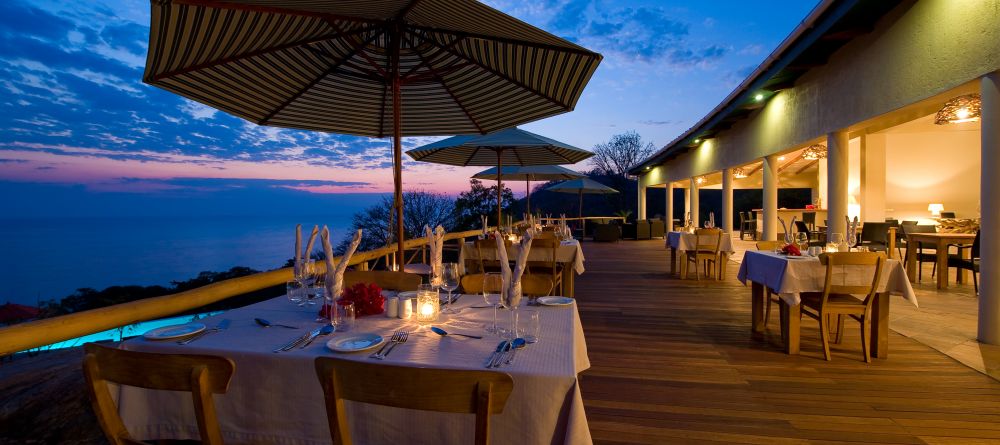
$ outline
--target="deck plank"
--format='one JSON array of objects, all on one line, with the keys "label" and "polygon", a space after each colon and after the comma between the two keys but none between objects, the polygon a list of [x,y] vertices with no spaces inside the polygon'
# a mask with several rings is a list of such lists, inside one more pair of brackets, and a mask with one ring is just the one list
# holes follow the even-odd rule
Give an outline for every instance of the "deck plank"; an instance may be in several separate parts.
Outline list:
[{"label": "deck plank", "polygon": [[[668,276],[667,254],[661,240],[612,243],[585,243],[587,272],[577,278],[576,294],[592,367],[582,375],[581,388],[594,441],[600,444],[695,443],[807,444],[830,443],[1000,443],[1000,383],[915,340],[890,332],[890,356],[867,365],[862,361],[857,324],[848,323],[843,344],[831,346],[832,362],[823,361],[816,322],[802,320],[802,354],[796,357],[782,353],[775,307],[763,341],[750,339],[750,290],[734,279],[739,265],[729,264],[725,281],[683,280]],[[908,304],[894,296],[893,305]]]}]

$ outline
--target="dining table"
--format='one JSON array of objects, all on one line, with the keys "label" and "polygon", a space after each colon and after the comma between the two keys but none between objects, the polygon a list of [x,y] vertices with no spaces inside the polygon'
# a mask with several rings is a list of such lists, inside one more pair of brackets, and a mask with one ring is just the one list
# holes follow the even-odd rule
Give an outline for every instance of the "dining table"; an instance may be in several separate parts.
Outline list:
[{"label": "dining table", "polygon": [[[670,231],[665,238],[666,247],[670,249],[670,274],[673,275],[677,273],[677,263],[678,251],[682,256],[688,251],[696,250],[699,243],[699,237],[695,233],[678,231]],[[725,276],[725,271],[729,256],[735,252],[730,234],[728,233],[723,233],[720,244],[720,258],[717,277],[719,279]],[[711,242],[708,236],[703,236],[705,244]]]},{"label": "dining table", "polygon": [[[585,258],[580,241],[575,239],[560,240],[560,244],[556,251],[555,261],[562,267],[562,295],[569,297],[575,297],[575,275],[582,275],[585,271]],[[481,260],[497,261],[497,253],[495,248],[485,250],[481,259],[473,241],[463,242],[460,250],[458,263],[461,274],[465,274],[465,267],[466,261],[477,261]],[[538,249],[533,249],[528,252],[528,261],[548,261],[546,253]],[[520,250],[519,244],[513,243],[508,250],[508,258],[512,260],[518,258]]]},{"label": "dining table", "polygon": [[[385,313],[358,317],[345,332],[339,330],[303,348],[294,348],[286,352],[272,352],[279,346],[318,327],[316,306],[300,307],[282,296],[198,320],[207,327],[215,327],[223,319],[230,321],[228,329],[208,334],[188,344],[138,337],[119,343],[122,349],[154,353],[221,355],[235,361],[235,372],[227,392],[214,398],[222,435],[227,444],[269,444],[308,445],[332,443],[322,389],[313,368],[316,357],[335,357],[401,366],[480,370],[502,339],[482,331],[493,322],[493,311],[481,295],[462,295],[453,305],[458,314],[441,314],[439,320],[421,325],[413,319],[388,318]],[[538,340],[518,352],[516,360],[493,370],[511,374],[515,386],[502,413],[491,416],[490,441],[499,444],[592,444],[577,375],[590,367],[586,344],[575,301],[567,305],[519,307],[518,311],[533,310],[539,313],[540,325]],[[345,401],[353,439],[355,444],[471,443],[475,424],[471,415],[409,410]],[[117,395],[120,414],[132,436],[145,439],[198,439],[198,429],[189,394],[120,386]],[[374,349],[355,352],[333,352],[326,342],[348,341],[350,336],[376,334],[387,340],[398,330],[410,333],[406,342],[397,345],[383,362],[369,357]],[[440,327],[449,332],[485,336],[480,339],[432,333],[430,326]],[[263,327],[253,321],[257,318],[297,328]],[[498,325],[509,324],[509,311],[501,309]],[[436,382],[424,382],[432,392]]]},{"label": "dining table", "polygon": [[[765,307],[767,300],[766,289],[778,295],[780,302],[780,322],[785,351],[790,354],[798,354],[800,342],[799,324],[801,309],[801,292],[822,292],[825,284],[826,268],[816,256],[793,256],[767,251],[747,251],[741,264],[737,277],[745,286],[749,281],[751,287],[752,309],[752,338],[759,340],[764,338],[765,326]],[[917,297],[900,262],[894,259],[886,259],[872,310],[871,353],[873,357],[888,358],[888,344],[890,295],[900,295],[908,302],[919,308]],[[871,285],[873,266],[837,266],[832,279],[834,283],[846,285]]]},{"label": "dining table", "polygon": [[[917,255],[911,254],[911,250],[915,253],[918,245],[925,244],[929,248],[936,248],[937,278],[936,289],[946,289],[948,285],[948,248],[950,244],[972,244],[975,239],[975,234],[963,233],[950,233],[938,232],[936,233],[906,233],[907,243],[907,259],[906,270],[911,282],[915,283],[918,277],[918,268]],[[963,280],[963,271],[960,270],[956,278],[960,284]],[[968,250],[959,249],[959,255],[968,256]]]}]

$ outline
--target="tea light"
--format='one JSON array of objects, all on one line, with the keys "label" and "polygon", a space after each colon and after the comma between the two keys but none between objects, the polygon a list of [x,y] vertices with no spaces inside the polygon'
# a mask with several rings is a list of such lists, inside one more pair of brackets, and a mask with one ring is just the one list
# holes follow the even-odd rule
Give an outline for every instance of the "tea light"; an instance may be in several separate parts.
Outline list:
[{"label": "tea light", "polygon": [[423,291],[418,293],[417,298],[417,311],[416,316],[418,322],[423,323],[431,322],[437,320],[439,315],[440,303],[439,296],[436,291]]},{"label": "tea light", "polygon": [[830,242],[826,244],[826,246],[825,251],[828,253],[832,253],[839,252],[839,248],[838,244]]}]

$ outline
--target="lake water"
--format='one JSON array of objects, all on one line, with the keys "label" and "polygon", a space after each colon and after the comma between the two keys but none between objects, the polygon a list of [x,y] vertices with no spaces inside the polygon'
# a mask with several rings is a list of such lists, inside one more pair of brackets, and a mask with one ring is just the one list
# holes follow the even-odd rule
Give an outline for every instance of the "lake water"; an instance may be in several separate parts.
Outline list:
[{"label": "lake water", "polygon": [[201,271],[223,271],[235,266],[245,266],[260,270],[279,268],[293,255],[295,223],[302,223],[304,243],[313,224],[330,226],[336,244],[342,240],[350,227],[351,213],[340,214],[305,217],[209,217],[193,219],[175,218],[44,218],[0,221],[0,304],[8,301],[36,306],[39,301],[62,298],[83,287],[101,289],[113,285],[169,285],[171,281],[193,278]]}]

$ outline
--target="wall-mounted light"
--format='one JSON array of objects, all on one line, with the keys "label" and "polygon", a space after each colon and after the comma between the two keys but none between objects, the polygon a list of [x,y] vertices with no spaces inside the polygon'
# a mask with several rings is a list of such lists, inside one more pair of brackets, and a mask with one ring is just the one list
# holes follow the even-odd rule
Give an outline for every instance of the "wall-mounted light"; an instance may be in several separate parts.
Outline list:
[{"label": "wall-mounted light", "polygon": [[928,205],[928,211],[930,211],[931,212],[933,217],[940,217],[941,212],[945,209],[944,208],[943,204],[937,203],[932,203]]},{"label": "wall-mounted light", "polygon": [[652,168],[650,166],[646,166],[645,169],[647,171],[648,171]]},{"label": "wall-mounted light", "polygon": [[969,94],[956,97],[948,101],[937,113],[935,119],[935,124],[942,125],[953,123],[973,122],[978,121],[981,117],[981,96],[978,94]]},{"label": "wall-mounted light", "polygon": [[745,178],[748,176],[744,168],[740,167],[739,167],[732,169],[732,174],[734,178],[740,179]]},{"label": "wall-mounted light", "polygon": [[758,93],[754,96],[754,100],[758,102],[762,101],[764,99],[764,95],[762,93]]},{"label": "wall-mounted light", "polygon": [[803,151],[802,158],[808,160],[814,160],[823,159],[827,157],[827,146],[820,144],[815,144],[808,147]]},{"label": "wall-mounted light", "polygon": [[783,161],[785,160],[785,156],[783,155],[782,155],[777,158],[778,161]]},{"label": "wall-mounted light", "polygon": [[705,181],[704,177],[697,177],[696,179],[696,183],[699,184],[703,184]]},{"label": "wall-mounted light", "polygon": [[702,140],[700,138],[696,138],[693,142],[696,144],[700,144]]}]

